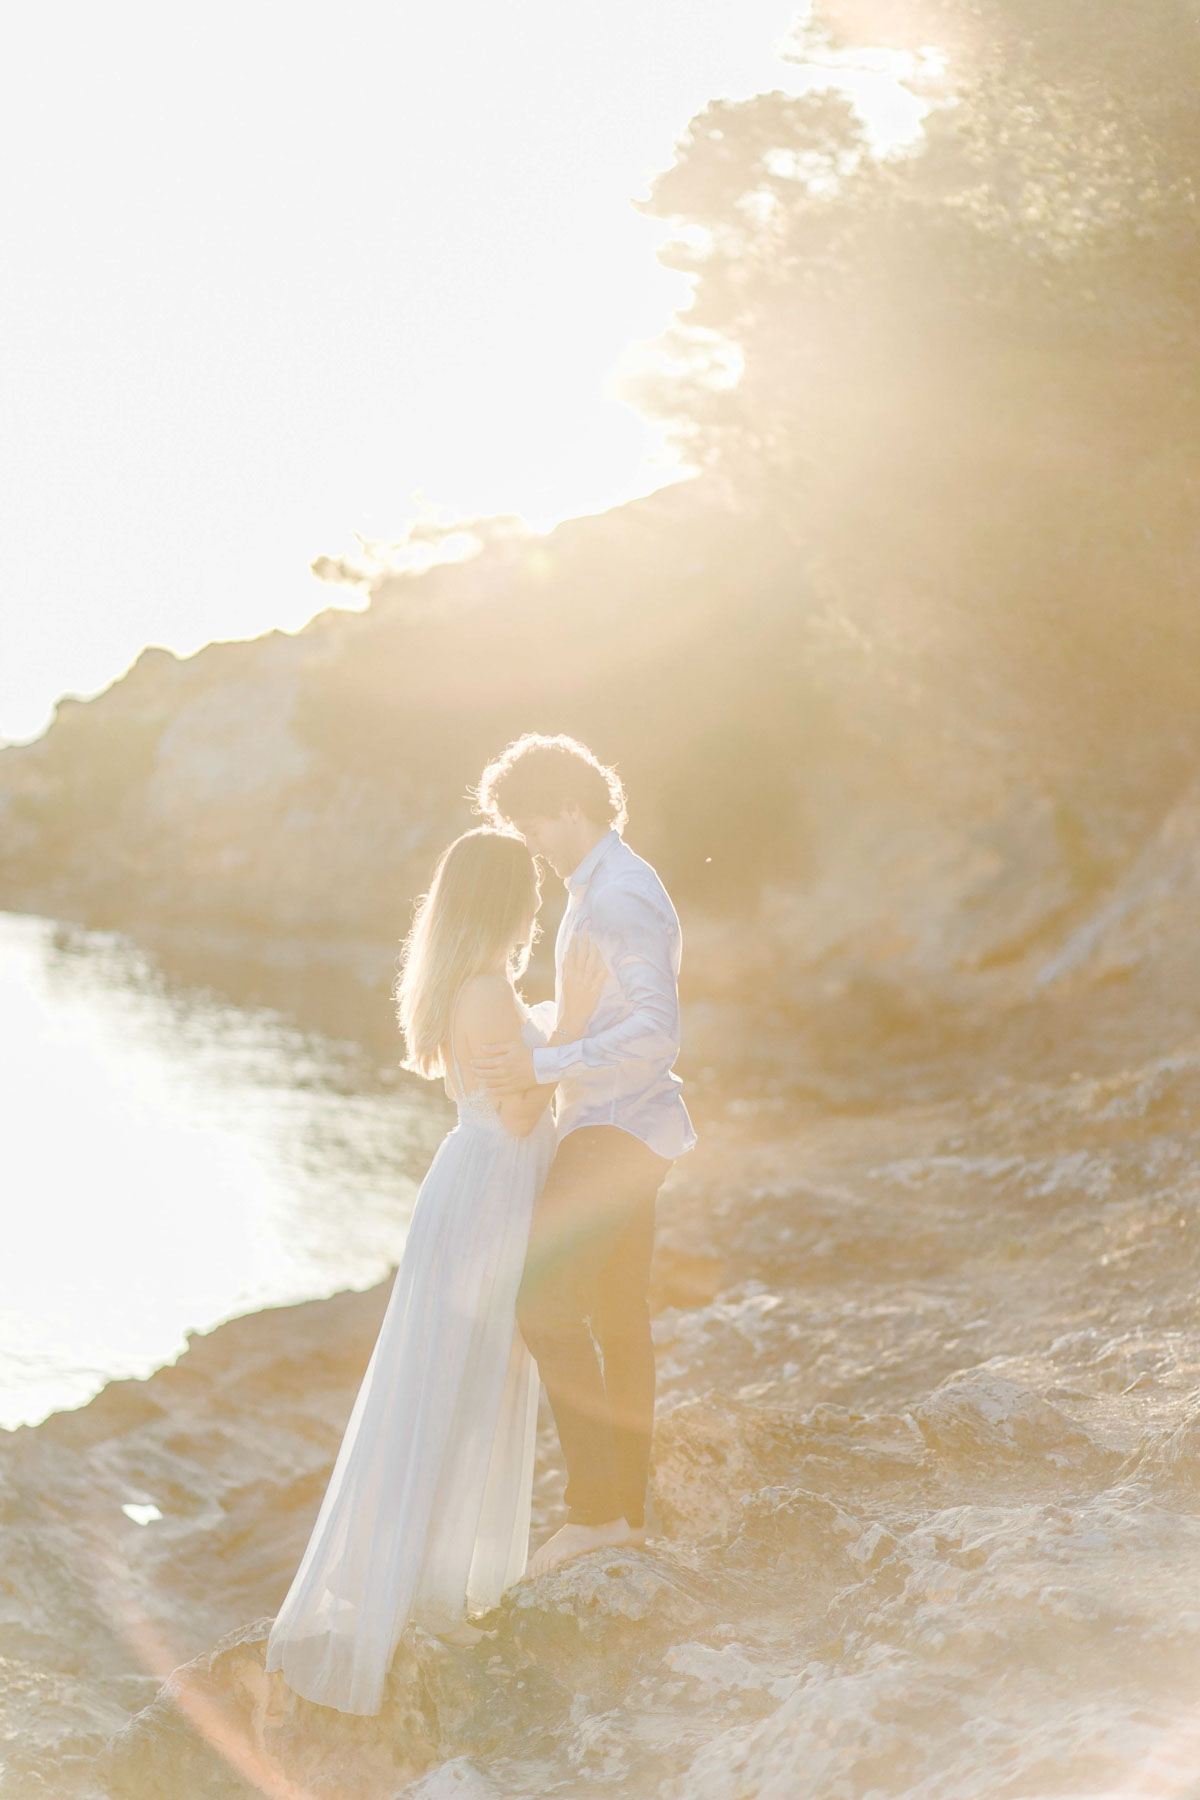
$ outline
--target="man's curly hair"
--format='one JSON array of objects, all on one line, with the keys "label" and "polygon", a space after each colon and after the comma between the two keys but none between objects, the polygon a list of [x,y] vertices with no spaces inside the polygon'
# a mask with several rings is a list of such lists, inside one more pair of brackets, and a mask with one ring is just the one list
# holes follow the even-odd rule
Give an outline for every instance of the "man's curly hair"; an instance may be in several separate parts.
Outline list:
[{"label": "man's curly hair", "polygon": [[614,768],[605,766],[586,746],[569,736],[527,733],[513,742],[485,768],[474,793],[475,809],[500,829],[511,824],[514,819],[540,817],[555,818],[573,805],[597,824],[607,823],[620,831],[627,819],[625,790]]}]

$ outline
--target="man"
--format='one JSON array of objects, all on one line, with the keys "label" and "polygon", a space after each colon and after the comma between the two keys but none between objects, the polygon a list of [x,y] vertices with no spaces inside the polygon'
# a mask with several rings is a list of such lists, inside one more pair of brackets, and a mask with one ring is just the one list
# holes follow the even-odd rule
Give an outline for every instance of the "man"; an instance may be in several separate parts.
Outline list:
[{"label": "man", "polygon": [[567,1468],[567,1522],[536,1554],[529,1567],[534,1576],[590,1549],[642,1543],[655,1388],[648,1296],[656,1194],[674,1160],[696,1140],[673,1067],[679,1048],[678,978],[681,940],[678,918],[654,869],[624,844],[625,798],[618,776],[574,739],[527,734],[485,769],[478,791],[479,808],[493,823],[511,828],[564,879],[569,898],[556,941],[556,1001],[561,998],[564,958],[584,936],[598,949],[605,965],[602,991],[583,1038],[568,1042],[557,1028],[544,1049],[489,1046],[475,1064],[477,1078],[496,1096],[557,1082],[558,1149],[535,1211],[517,1309],[518,1323],[546,1386]]}]

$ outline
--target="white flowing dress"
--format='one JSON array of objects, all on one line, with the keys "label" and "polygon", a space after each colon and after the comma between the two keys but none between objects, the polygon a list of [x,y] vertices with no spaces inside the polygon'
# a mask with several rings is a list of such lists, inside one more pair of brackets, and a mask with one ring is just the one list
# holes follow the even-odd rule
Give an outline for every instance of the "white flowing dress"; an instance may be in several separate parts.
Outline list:
[{"label": "white flowing dress", "polygon": [[[548,1111],[526,1138],[510,1133],[481,1089],[466,1095],[456,1062],[458,1123],[439,1147],[419,1192],[387,1309],[306,1550],[269,1636],[265,1662],[300,1696],[347,1713],[376,1714],[399,1637],[409,1620],[435,1632],[461,1623],[468,1613],[492,1607],[526,1569],[537,1411],[537,1370],[515,1327],[515,1307],[534,1200],[545,1179],[554,1148],[554,1126]],[[545,1035],[527,1014],[525,1042],[542,1043]]]}]

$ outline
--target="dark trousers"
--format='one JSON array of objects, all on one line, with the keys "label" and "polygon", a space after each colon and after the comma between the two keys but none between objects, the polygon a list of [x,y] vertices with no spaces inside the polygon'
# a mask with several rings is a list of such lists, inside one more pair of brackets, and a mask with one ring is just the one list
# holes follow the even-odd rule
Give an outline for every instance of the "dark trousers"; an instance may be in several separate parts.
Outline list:
[{"label": "dark trousers", "polygon": [[517,1303],[518,1325],[545,1382],[568,1472],[565,1496],[570,1522],[599,1525],[623,1516],[632,1527],[643,1524],[654,1406],[655,1370],[648,1301],[656,1195],[671,1165],[628,1132],[609,1125],[577,1128],[559,1146],[533,1215],[528,1253]]}]

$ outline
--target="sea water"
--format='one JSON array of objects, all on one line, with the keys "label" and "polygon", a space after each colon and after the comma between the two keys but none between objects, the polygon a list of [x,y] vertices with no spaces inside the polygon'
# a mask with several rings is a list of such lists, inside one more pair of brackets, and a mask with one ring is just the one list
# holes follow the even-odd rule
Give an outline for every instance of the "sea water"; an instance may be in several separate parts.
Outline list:
[{"label": "sea water", "polygon": [[170,980],[152,955],[118,933],[89,931],[40,918],[0,913],[0,1427],[11,1428],[84,1403],[112,1377],[145,1376],[182,1353],[188,1333],[261,1308],[374,1284],[386,1276],[401,1254],[417,1186],[453,1113],[438,1091],[396,1072],[396,1062],[356,1041],[308,1030],[275,1006],[236,1003],[217,990]]}]

